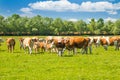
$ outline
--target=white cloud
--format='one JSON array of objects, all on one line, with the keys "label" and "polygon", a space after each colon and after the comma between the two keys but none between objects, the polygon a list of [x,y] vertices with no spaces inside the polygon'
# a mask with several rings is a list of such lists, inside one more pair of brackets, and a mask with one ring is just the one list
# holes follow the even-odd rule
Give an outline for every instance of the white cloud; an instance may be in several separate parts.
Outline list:
[{"label": "white cloud", "polygon": [[37,15],[38,14],[32,13],[24,13],[22,14],[19,15],[25,17],[27,16],[28,17],[33,17]]},{"label": "white cloud", "polygon": [[117,14],[117,10],[120,10],[120,3],[118,3],[114,4],[106,1],[96,2],[93,3],[89,1],[87,2],[83,2],[80,6],[80,11],[89,12],[106,12],[110,14]]},{"label": "white cloud", "polygon": [[74,22],[78,21],[78,19],[72,18],[67,20],[69,21],[73,21]]},{"label": "white cloud", "polygon": [[90,12],[88,11],[93,12],[103,12],[110,9],[113,9],[113,7],[112,3],[106,2],[95,2],[93,3],[89,1],[90,2],[83,2],[80,6],[81,11],[85,11]]},{"label": "white cloud", "polygon": [[69,1],[65,0],[62,0],[58,1],[43,1],[42,3],[42,1],[34,3],[30,3],[29,6],[34,9],[41,10],[45,10],[58,11],[65,11],[72,10],[73,11],[79,9],[79,5],[74,3],[70,3]]},{"label": "white cloud", "polygon": [[118,3],[114,3],[114,4],[110,2],[106,1],[92,2],[89,1],[85,2],[80,3],[82,4],[72,3],[67,0],[63,0],[55,1],[49,0],[47,1],[41,1],[33,3],[28,4],[28,6],[31,8],[22,8],[21,11],[24,12],[30,12],[33,10],[31,9],[36,10],[45,10],[54,11],[61,12],[65,11],[78,12],[106,12],[110,14],[117,14],[117,11],[120,10],[120,2]]},{"label": "white cloud", "polygon": [[32,9],[30,8],[22,8],[19,10],[25,13],[31,13]]},{"label": "white cloud", "polygon": [[109,20],[113,22],[114,22],[118,19],[109,17],[103,20],[106,22],[109,21]]}]

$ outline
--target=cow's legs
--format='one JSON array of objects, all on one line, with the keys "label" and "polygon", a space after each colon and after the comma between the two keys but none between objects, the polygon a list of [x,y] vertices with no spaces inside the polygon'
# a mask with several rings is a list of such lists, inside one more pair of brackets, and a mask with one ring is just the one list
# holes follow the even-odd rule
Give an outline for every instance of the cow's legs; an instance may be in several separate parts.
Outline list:
[{"label": "cow's legs", "polygon": [[63,50],[64,49],[58,49],[58,56],[62,56]]},{"label": "cow's legs", "polygon": [[29,47],[28,46],[29,50],[30,55],[32,53],[32,49]]},{"label": "cow's legs", "polygon": [[62,51],[58,51],[58,56],[62,56]]},{"label": "cow's legs", "polygon": [[77,49],[73,48],[73,54],[76,54],[76,50]]},{"label": "cow's legs", "polygon": [[83,48],[85,49],[85,53],[87,54],[88,52],[88,47]]},{"label": "cow's legs", "polygon": [[114,41],[115,50],[118,50],[118,45],[117,41]]},{"label": "cow's legs", "polygon": [[107,50],[108,50],[108,45],[103,45],[104,49]]},{"label": "cow's legs", "polygon": [[91,55],[92,52],[92,46],[89,46],[89,51]]},{"label": "cow's legs", "polygon": [[8,46],[8,52],[10,52],[10,46],[8,44],[7,48]]},{"label": "cow's legs", "polygon": [[11,46],[11,51],[13,54],[14,47],[15,46]]},{"label": "cow's legs", "polygon": [[23,48],[25,52],[26,54],[27,52],[26,48],[28,48],[24,46]]}]

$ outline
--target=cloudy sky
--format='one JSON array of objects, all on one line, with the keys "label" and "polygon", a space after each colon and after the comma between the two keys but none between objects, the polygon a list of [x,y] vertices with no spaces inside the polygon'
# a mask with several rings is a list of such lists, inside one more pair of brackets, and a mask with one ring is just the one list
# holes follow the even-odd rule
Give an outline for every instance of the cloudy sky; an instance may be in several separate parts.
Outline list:
[{"label": "cloudy sky", "polygon": [[100,18],[103,18],[105,20],[110,20],[115,21],[116,19],[120,19],[120,1],[118,0],[0,0],[0,15],[2,15],[6,17],[16,13],[22,16],[26,16],[31,17],[39,14],[40,15],[46,17],[58,18],[58,17],[66,20],[70,20],[75,21],[80,19],[84,19],[82,20],[87,21],[91,19],[91,18],[95,18],[96,20]]}]

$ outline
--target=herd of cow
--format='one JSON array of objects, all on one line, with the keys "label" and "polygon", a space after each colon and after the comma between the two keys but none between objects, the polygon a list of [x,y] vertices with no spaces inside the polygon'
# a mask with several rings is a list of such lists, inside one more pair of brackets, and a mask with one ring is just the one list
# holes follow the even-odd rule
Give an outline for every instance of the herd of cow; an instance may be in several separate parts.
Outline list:
[{"label": "herd of cow", "polygon": [[[36,51],[35,52],[35,53],[39,53],[40,51],[43,52],[49,51],[50,53],[54,52],[58,53],[59,57],[60,55],[61,57],[65,50],[68,50],[69,55],[71,52],[71,50],[73,54],[76,54],[76,50],[77,48],[81,49],[81,53],[83,54],[85,53],[87,54],[89,49],[89,53],[92,53],[92,45],[95,44],[93,45],[97,47],[101,45],[103,46],[105,50],[108,50],[108,46],[114,46],[115,48],[115,50],[119,50],[120,44],[120,36],[110,36],[112,37],[106,36],[90,37],[86,37],[78,36],[74,37],[70,36],[68,37],[52,36],[47,36],[46,38],[42,38],[34,37],[30,38],[30,37],[23,38],[19,38],[20,45],[20,49],[24,49],[26,54],[26,52],[27,52],[31,54],[33,52],[32,50]],[[7,39],[6,40],[6,41],[8,49],[9,52],[13,52],[14,51],[15,43],[16,45],[16,40],[13,38],[9,38]],[[4,41],[2,40],[4,39],[0,38],[0,43]]]}]

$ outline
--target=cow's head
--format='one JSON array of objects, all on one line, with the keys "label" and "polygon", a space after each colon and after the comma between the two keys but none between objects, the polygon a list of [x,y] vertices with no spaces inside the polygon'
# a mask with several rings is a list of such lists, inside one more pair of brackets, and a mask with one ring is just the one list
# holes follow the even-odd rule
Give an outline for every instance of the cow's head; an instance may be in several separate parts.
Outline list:
[{"label": "cow's head", "polygon": [[31,39],[35,42],[39,41],[39,38],[38,37],[34,37]]}]

